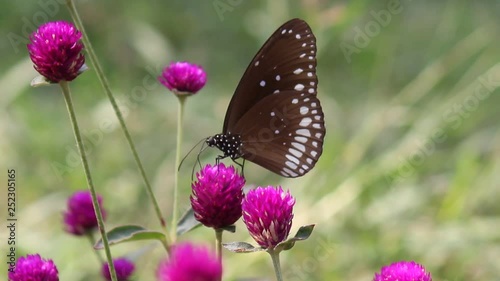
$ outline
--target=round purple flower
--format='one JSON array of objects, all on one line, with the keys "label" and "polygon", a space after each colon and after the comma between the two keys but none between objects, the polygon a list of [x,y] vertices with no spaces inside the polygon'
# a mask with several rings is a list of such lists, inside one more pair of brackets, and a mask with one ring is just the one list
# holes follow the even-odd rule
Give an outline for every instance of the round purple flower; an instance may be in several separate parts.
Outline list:
[{"label": "round purple flower", "polygon": [[193,193],[190,198],[191,204],[194,211],[194,215],[196,219],[206,226],[218,229],[234,224],[242,215],[242,209],[241,204],[244,196],[242,189],[245,183],[245,179],[237,173],[236,169],[232,166],[227,167],[222,163],[214,166],[206,165],[197,175],[197,180],[192,185],[192,189]]},{"label": "round purple flower", "polygon": [[421,265],[413,261],[410,262],[406,261],[401,261],[399,262],[393,263],[387,266],[382,267],[380,273],[376,273],[373,281],[432,281],[431,274]]},{"label": "round purple flower", "polygon": [[170,260],[166,260],[161,262],[157,271],[157,276],[159,281],[220,281],[222,278],[222,262],[216,257],[215,253],[211,252],[207,247],[201,246],[196,246],[189,243],[183,243],[174,246],[171,255]]},{"label": "round purple flower", "polygon": [[[135,269],[134,263],[129,260],[125,258],[118,258],[113,260],[113,262],[115,269],[117,275],[118,281],[125,281],[129,280],[129,278],[133,273]],[[106,261],[103,265],[102,270],[102,274],[105,278],[107,280],[112,280],[111,277],[109,269],[109,265]]]},{"label": "round purple flower", "polygon": [[[93,206],[92,201],[91,195],[89,191],[77,191],[68,199],[67,204],[68,210],[64,214],[65,230],[69,233],[79,236],[93,230],[97,225],[97,220]],[[98,194],[98,202],[101,207],[103,219],[106,217],[106,213],[102,205],[102,197]]]},{"label": "round purple flower", "polygon": [[21,257],[17,260],[15,268],[10,268],[9,270],[8,277],[9,281],[57,281],[59,280],[57,268],[52,260],[48,259],[49,260],[42,259],[38,253],[33,255],[28,255],[25,257]]},{"label": "round purple flower", "polygon": [[206,83],[207,79],[206,74],[202,67],[197,65],[186,62],[173,62],[163,70],[162,74],[157,78],[163,85],[176,94],[194,94],[204,87]]},{"label": "round purple flower", "polygon": [[85,58],[82,52],[83,45],[80,41],[81,37],[81,32],[76,29],[73,24],[62,21],[50,22],[41,25],[30,37],[30,42],[27,46],[31,59],[34,64],[34,68],[42,75],[52,82],[58,82],[63,80],[67,81],[71,81],[79,75],[79,71],[85,62]]},{"label": "round purple flower", "polygon": [[279,185],[277,188],[269,186],[265,188],[261,187],[249,191],[242,203],[243,220],[250,234],[259,245],[264,248],[273,248],[278,244],[287,238],[291,228],[293,216],[293,207],[295,203],[295,199],[290,195],[289,191],[285,192]]}]

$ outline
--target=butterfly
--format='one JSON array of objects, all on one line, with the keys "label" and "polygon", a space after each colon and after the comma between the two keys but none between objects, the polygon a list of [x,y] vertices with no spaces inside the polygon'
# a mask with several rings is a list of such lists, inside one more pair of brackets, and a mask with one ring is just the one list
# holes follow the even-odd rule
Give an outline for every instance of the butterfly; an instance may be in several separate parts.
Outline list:
[{"label": "butterfly", "polygon": [[217,161],[229,157],[233,160],[240,158],[250,161],[282,176],[291,178],[303,176],[313,168],[321,155],[325,133],[324,114],[317,96],[316,55],[316,39],[308,24],[300,19],[293,19],[285,23],[274,32],[257,53],[247,68],[239,83],[229,104],[225,117],[222,133],[207,138],[205,142],[210,147],[216,147],[224,153],[218,157]]}]

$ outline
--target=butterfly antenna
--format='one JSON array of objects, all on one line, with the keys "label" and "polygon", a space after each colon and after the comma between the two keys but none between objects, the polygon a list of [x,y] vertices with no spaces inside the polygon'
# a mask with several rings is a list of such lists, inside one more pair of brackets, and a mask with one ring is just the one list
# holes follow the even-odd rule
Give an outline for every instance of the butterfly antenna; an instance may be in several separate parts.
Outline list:
[{"label": "butterfly antenna", "polygon": [[[201,165],[200,157],[201,153],[209,147],[210,146],[205,146],[206,143],[203,143],[201,146],[200,151],[199,151],[197,156],[197,160],[194,164],[192,168],[192,172],[191,181],[193,181],[194,177],[196,164],[198,164],[201,171],[202,166]],[[198,142],[197,146],[199,144]]]},{"label": "butterfly antenna", "polygon": [[[195,148],[201,143],[201,142],[206,140],[206,138],[201,139],[195,146],[194,146],[190,149],[188,153],[184,156],[179,165],[178,170],[179,172],[182,165],[185,160],[194,149]],[[199,159],[199,154],[198,157]]]}]

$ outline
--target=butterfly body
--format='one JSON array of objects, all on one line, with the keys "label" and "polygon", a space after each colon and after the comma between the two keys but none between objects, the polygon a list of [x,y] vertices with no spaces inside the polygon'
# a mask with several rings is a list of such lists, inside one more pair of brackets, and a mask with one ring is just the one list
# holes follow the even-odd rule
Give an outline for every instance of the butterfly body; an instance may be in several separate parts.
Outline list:
[{"label": "butterfly body", "polygon": [[221,150],[223,154],[218,159],[229,157],[234,160],[240,158],[248,160],[285,177],[298,177],[304,175],[313,168],[322,153],[323,142],[325,134],[324,117],[320,102],[317,97],[316,54],[316,40],[310,28],[304,20],[294,19],[287,22],[275,31],[255,56],[247,68],[230,102],[224,121],[223,132],[207,139],[206,143]]}]

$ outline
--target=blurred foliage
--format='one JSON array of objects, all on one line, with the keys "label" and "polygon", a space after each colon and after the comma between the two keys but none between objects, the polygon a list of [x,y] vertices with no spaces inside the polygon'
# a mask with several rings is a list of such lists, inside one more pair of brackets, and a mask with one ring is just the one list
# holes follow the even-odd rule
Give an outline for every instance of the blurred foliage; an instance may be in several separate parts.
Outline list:
[{"label": "blurred foliage", "polygon": [[[128,125],[164,213],[171,214],[176,118],[176,99],[154,79],[169,61],[186,60],[204,65],[209,77],[208,86],[187,102],[184,154],[201,139],[220,132],[227,104],[247,64],[264,41],[280,24],[295,16],[307,20],[318,38],[319,93],[326,116],[327,132],[324,153],[316,168],[301,179],[284,179],[249,163],[245,172],[249,185],[280,185],[290,189],[297,199],[293,233],[302,225],[317,223],[312,237],[281,256],[286,280],[369,280],[382,265],[401,260],[414,260],[425,265],[436,280],[498,280],[500,273],[500,137],[499,129],[500,103],[499,1],[409,1],[327,0],[209,1],[105,1],[83,0],[77,2],[85,26],[117,97],[121,102]],[[3,1],[0,47],[2,58],[0,83],[1,101],[0,135],[2,182],[6,182],[6,167],[16,168],[18,177],[17,196],[17,256],[36,252],[55,261],[60,271],[61,280],[96,280],[100,268],[87,242],[64,233],[61,221],[66,199],[74,190],[85,189],[86,185],[63,100],[58,87],[29,88],[29,82],[35,75],[25,47],[28,34],[43,21],[70,20],[66,7],[55,1]],[[121,130],[94,72],[89,70],[71,84],[76,111],[87,142],[94,179],[108,213],[108,227],[129,223],[157,229],[157,222]],[[241,255],[225,252],[225,281],[258,276],[274,280],[270,258],[263,253]],[[137,280],[153,280],[157,264],[165,255],[160,245],[137,242],[113,247],[114,256],[131,254],[137,257]],[[181,205],[183,210],[189,207],[191,168],[196,160],[191,154],[181,169]],[[214,233],[208,229],[199,228],[181,238],[212,244]],[[235,234],[225,234],[224,241],[251,241],[240,221]],[[212,163],[217,151],[213,150],[201,156],[203,163]],[[7,233],[3,227],[0,248],[3,254],[7,251]],[[384,19],[379,15],[399,3],[397,11]],[[231,6],[222,13],[215,8],[222,3]],[[103,124],[111,124],[111,130],[102,130]],[[6,218],[6,208],[2,206],[0,213]],[[0,270],[5,273],[6,265],[2,262]],[[353,53],[346,56],[346,45]]]}]

